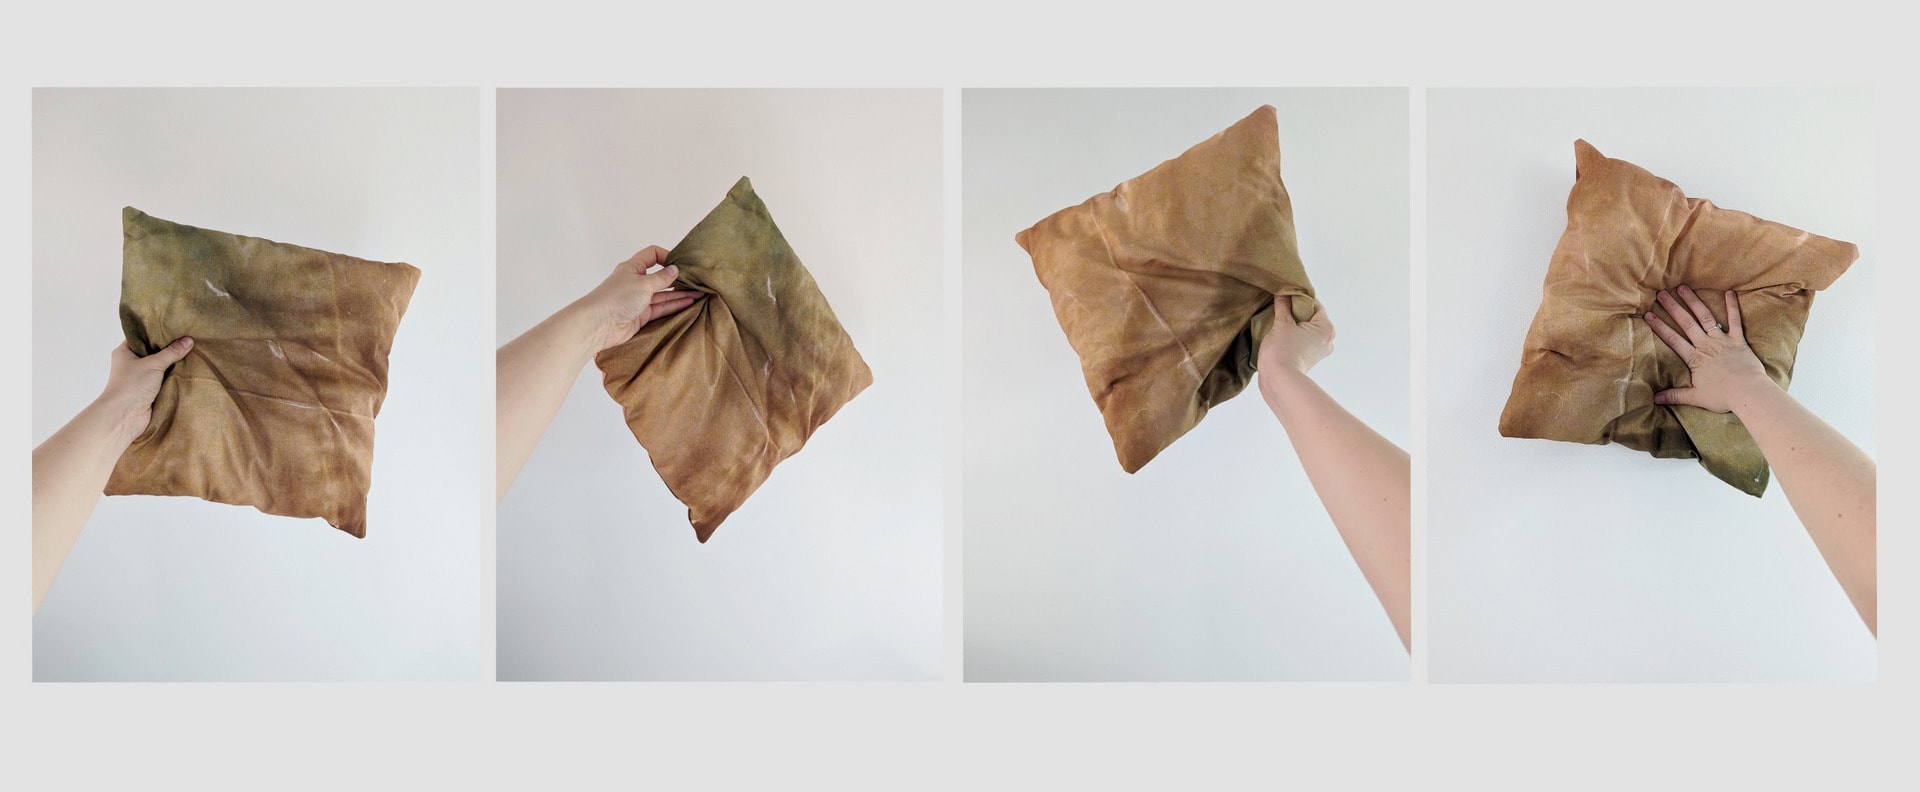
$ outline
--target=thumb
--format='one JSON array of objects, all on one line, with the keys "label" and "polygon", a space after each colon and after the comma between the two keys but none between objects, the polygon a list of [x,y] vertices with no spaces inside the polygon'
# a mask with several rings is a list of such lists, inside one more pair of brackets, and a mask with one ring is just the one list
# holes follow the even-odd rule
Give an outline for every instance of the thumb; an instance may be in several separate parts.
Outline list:
[{"label": "thumb", "polygon": [[148,362],[156,368],[163,370],[185,357],[192,348],[194,343],[192,338],[184,336],[175,340],[167,346],[147,357],[143,362]]},{"label": "thumb", "polygon": [[1690,387],[1676,388],[1662,391],[1655,394],[1654,401],[1658,404],[1700,406],[1694,398],[1696,388]]},{"label": "thumb", "polygon": [[654,272],[641,275],[642,283],[650,292],[657,292],[670,288],[678,278],[678,268],[674,265],[669,265]]}]

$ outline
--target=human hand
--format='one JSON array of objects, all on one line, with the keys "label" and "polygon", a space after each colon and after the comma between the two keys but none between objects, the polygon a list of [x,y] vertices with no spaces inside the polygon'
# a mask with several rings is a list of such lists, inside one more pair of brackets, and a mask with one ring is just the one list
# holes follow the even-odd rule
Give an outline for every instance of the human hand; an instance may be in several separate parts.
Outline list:
[{"label": "human hand", "polygon": [[1724,328],[1715,320],[1707,307],[1688,286],[1682,285],[1677,288],[1680,300],[1665,290],[1657,291],[1656,298],[1680,328],[1675,329],[1650,310],[1643,318],[1658,337],[1681,358],[1690,370],[1691,386],[1666,390],[1655,394],[1655,403],[1692,405],[1720,413],[1733,411],[1753,388],[1775,386],[1745,340],[1737,294],[1731,289],[1724,294],[1727,323]]},{"label": "human hand", "polygon": [[1277,294],[1274,300],[1274,322],[1257,351],[1256,369],[1263,375],[1289,370],[1303,374],[1334,351],[1335,329],[1328,316],[1324,302],[1317,303],[1313,315],[1305,322],[1296,322],[1291,311],[1291,296]]},{"label": "human hand", "polygon": [[590,323],[591,342],[595,353],[628,341],[645,323],[683,310],[704,295],[693,291],[678,291],[670,289],[677,277],[677,267],[669,266],[649,274],[647,270],[663,262],[669,251],[657,246],[649,246],[617,266],[610,276],[574,305],[582,310]]},{"label": "human hand", "polygon": [[186,356],[193,346],[193,339],[183,336],[145,358],[136,356],[124,340],[111,352],[108,382],[96,404],[102,407],[129,441],[145,431],[151,420],[153,402],[157,396],[167,369]]}]

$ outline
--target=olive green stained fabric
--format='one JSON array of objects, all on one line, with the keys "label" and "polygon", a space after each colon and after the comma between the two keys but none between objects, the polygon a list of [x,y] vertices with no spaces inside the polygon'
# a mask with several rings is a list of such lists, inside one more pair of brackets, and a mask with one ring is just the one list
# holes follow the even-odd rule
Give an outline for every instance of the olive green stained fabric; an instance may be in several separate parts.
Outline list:
[{"label": "olive green stained fabric", "polygon": [[750,183],[743,176],[720,203],[671,250],[664,264],[679,267],[675,287],[710,294],[683,311],[643,326],[631,340],[601,352],[596,359],[609,395],[623,407],[627,424],[669,489],[688,507],[688,517],[701,543],[767,479],[775,465],[800,450],[816,430],[872,382],[872,373]]},{"label": "olive green stained fabric", "polygon": [[1766,460],[1738,418],[1686,405],[1656,405],[1654,393],[1690,384],[1688,367],[1643,322],[1650,310],[1672,323],[1655,301],[1655,291],[1689,285],[1724,325],[1724,291],[1737,292],[1747,341],[1775,383],[1788,386],[1814,292],[1829,287],[1859,255],[1856,246],[1716,206],[1708,200],[1687,197],[1678,186],[1631,163],[1607,157],[1583,140],[1575,142],[1576,178],[1567,203],[1568,225],[1550,260],[1541,305],[1525,338],[1521,367],[1498,425],[1502,435],[1595,444],[1616,443],[1663,458],[1697,458],[1712,475],[1750,495],[1761,496],[1770,478]]},{"label": "olive green stained fabric", "polygon": [[355,537],[365,536],[375,420],[386,392],[389,349],[421,272],[408,264],[380,262],[173,223],[128,207],[123,210],[124,256],[120,316],[129,348],[144,358],[181,336],[194,337],[195,347],[168,371],[155,401],[150,426],[121,456],[104,492],[109,495],[181,495],[256,508],[269,514],[319,518]]},{"label": "olive green stained fabric", "polygon": [[1101,412],[1123,469],[1133,473],[1200,422],[1210,408],[1240,393],[1253,378],[1258,345],[1271,324],[1275,294],[1291,295],[1294,319],[1309,320],[1315,307],[1314,292],[1298,252],[1290,200],[1281,178],[1277,118],[1273,107],[1263,106],[1229,128],[1151,170],[1081,204],[1061,210],[1016,235],[1016,242],[1028,252],[1071,346],[1080,357],[1085,381]]}]

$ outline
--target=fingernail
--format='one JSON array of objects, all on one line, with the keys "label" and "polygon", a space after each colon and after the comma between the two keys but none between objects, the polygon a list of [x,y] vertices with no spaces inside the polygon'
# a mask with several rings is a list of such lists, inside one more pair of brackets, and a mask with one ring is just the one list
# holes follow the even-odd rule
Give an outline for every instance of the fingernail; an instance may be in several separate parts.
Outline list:
[{"label": "fingernail", "polygon": [[182,340],[182,347],[189,350],[194,346],[194,340],[190,337],[184,337]]},{"label": "fingernail", "polygon": [[664,271],[668,273],[673,275],[677,275],[677,265],[669,265],[665,267]]}]

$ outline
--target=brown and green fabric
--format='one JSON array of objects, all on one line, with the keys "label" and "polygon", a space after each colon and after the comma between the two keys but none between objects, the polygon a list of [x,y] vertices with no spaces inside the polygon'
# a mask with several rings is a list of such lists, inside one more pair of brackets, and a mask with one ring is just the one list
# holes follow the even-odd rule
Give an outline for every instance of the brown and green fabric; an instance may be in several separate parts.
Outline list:
[{"label": "brown and green fabric", "polygon": [[1568,225],[1549,263],[1541,305],[1526,336],[1521,365],[1498,427],[1504,436],[1601,444],[1613,442],[1663,458],[1697,458],[1717,478],[1753,496],[1764,493],[1770,471],[1756,444],[1736,417],[1686,405],[1658,405],[1652,399],[1657,392],[1690,384],[1689,368],[1643,322],[1649,310],[1671,319],[1655,302],[1655,291],[1689,285],[1724,325],[1724,291],[1737,291],[1747,341],[1773,380],[1787,387],[1814,292],[1829,287],[1858,257],[1857,247],[1688,197],[1676,185],[1624,160],[1608,158],[1584,140],[1575,141],[1576,179],[1567,204]]},{"label": "brown and green fabric", "polygon": [[104,492],[109,495],[182,495],[255,508],[273,515],[320,518],[355,537],[365,536],[375,420],[386,392],[389,349],[421,272],[408,264],[380,262],[173,223],[128,207],[123,210],[124,254],[120,316],[129,348],[144,358],[184,335],[196,340],[192,350],[169,370],[154,403],[151,424],[120,458]]},{"label": "brown and green fabric", "polygon": [[1029,254],[1071,346],[1080,357],[1085,381],[1101,412],[1123,469],[1133,473],[1201,421],[1209,409],[1241,392],[1253,377],[1258,344],[1271,324],[1275,294],[1291,295],[1295,320],[1312,318],[1314,294],[1298,252],[1290,200],[1281,178],[1277,119],[1272,106],[1263,106],[1233,126],[1108,192],[1049,216],[1014,237]]},{"label": "brown and green fabric", "polygon": [[675,287],[710,294],[683,311],[644,325],[631,340],[601,352],[596,359],[609,395],[623,407],[627,424],[672,493],[688,507],[688,517],[701,543],[765,481],[777,464],[800,450],[816,429],[873,382],[871,371],[749,182],[743,176],[720,203],[669,252],[664,264],[679,267]]}]

